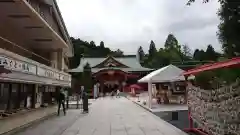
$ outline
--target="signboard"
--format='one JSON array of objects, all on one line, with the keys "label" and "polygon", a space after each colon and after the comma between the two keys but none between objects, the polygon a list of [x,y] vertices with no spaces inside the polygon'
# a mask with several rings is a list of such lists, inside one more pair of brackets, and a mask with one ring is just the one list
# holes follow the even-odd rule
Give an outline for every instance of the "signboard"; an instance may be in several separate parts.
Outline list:
[{"label": "signboard", "polygon": [[53,79],[60,80],[68,82],[71,82],[71,76],[66,74],[66,75],[60,72],[60,71],[58,72],[53,70],[53,71],[49,69],[41,67],[39,67],[36,65],[28,63],[23,61],[17,60],[13,58],[11,58],[7,56],[0,55],[0,66],[4,66],[3,67],[13,71],[16,71],[26,73],[32,74],[44,77]]},{"label": "signboard", "polygon": [[59,80],[60,78],[60,74],[58,73],[44,68],[38,67],[37,75],[45,77]]},{"label": "signboard", "polygon": [[70,76],[55,72],[56,71],[52,71],[44,68],[38,67],[37,74],[37,75],[45,77],[54,79],[63,81],[67,81],[70,82],[71,81],[71,77]]},{"label": "signboard", "polygon": [[35,65],[31,64],[21,61],[16,60],[5,56],[0,56],[0,65],[5,67],[11,70],[16,71],[23,72],[27,73],[36,74],[37,68]]}]

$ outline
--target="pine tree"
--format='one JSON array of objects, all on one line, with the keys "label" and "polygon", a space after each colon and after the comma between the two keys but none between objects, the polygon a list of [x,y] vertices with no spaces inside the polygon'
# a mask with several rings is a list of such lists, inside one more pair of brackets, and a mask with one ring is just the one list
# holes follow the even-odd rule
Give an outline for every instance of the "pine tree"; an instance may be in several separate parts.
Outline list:
[{"label": "pine tree", "polygon": [[206,60],[211,60],[216,61],[218,58],[217,54],[212,46],[213,45],[208,45],[208,46],[205,53]]},{"label": "pine tree", "polygon": [[174,35],[173,34],[169,34],[165,42],[165,46],[164,44],[166,50],[167,49],[173,49],[176,48],[174,49],[180,50],[180,45],[179,47],[178,41]]},{"label": "pine tree", "polygon": [[219,34],[219,39],[222,44],[223,49],[225,53],[228,57],[231,57],[240,56],[240,37],[239,39],[240,31],[240,1],[226,0],[221,4],[221,8],[218,14],[220,17],[221,22],[219,26],[219,31],[218,36]]},{"label": "pine tree", "polygon": [[155,57],[153,56],[156,56],[157,51],[154,41],[153,43],[152,39],[149,47],[149,52],[148,59],[151,60]]},{"label": "pine tree", "polygon": [[[219,39],[222,44],[222,47],[224,51],[226,56],[231,57],[240,56],[240,37],[239,39],[240,31],[240,1],[238,0],[218,0],[220,3],[220,9],[218,13],[218,15],[220,18],[219,30],[218,35]],[[195,0],[189,0],[187,4],[190,5],[191,3],[197,1]],[[213,0],[199,0],[202,1],[205,3]]]},{"label": "pine tree", "polygon": [[144,59],[145,54],[141,45],[138,50],[138,52],[139,62],[142,63]]},{"label": "pine tree", "polygon": [[194,60],[197,60],[202,61],[206,60],[205,55],[205,51],[203,50],[196,49],[194,52],[193,56]]},{"label": "pine tree", "polygon": [[100,43],[100,48],[105,48],[104,42],[102,40]]},{"label": "pine tree", "polygon": [[89,93],[90,91],[91,93],[92,85],[93,85],[92,82],[92,77],[91,68],[88,62],[84,67],[83,74],[82,75],[82,79],[81,79],[83,82],[84,87],[85,91]]}]

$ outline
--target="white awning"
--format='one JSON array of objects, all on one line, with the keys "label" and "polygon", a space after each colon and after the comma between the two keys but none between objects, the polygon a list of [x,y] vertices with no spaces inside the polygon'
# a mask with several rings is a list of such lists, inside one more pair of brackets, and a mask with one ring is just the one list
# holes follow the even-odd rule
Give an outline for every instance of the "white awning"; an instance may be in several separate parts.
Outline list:
[{"label": "white awning", "polygon": [[154,71],[145,76],[139,80],[137,81],[140,82],[146,82],[144,83],[149,82],[169,82],[180,81],[184,81],[185,79],[185,77],[181,74],[185,71],[173,65],[169,65],[167,66],[162,68]]}]

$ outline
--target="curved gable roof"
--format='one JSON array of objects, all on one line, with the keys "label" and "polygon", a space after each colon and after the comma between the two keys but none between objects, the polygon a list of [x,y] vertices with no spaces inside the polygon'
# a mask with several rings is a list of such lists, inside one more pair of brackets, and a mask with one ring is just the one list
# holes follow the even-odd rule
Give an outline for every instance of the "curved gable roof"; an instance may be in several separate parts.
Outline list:
[{"label": "curved gable roof", "polygon": [[[137,57],[121,57],[117,58],[113,57],[114,59],[120,63],[121,63],[126,66],[130,68],[125,68],[126,70],[131,71],[132,68],[134,71],[138,71],[145,70],[143,71],[152,70],[147,68],[142,67],[136,58]],[[72,69],[68,72],[82,72],[84,67],[88,62],[91,67],[94,67],[101,63],[107,59],[108,59],[108,57],[106,58],[81,58],[80,63],[78,67],[74,69]]]},{"label": "curved gable roof", "polygon": [[136,57],[123,57],[119,58],[115,58],[116,60],[125,65],[131,68],[142,68],[142,67],[138,61],[137,61]]}]

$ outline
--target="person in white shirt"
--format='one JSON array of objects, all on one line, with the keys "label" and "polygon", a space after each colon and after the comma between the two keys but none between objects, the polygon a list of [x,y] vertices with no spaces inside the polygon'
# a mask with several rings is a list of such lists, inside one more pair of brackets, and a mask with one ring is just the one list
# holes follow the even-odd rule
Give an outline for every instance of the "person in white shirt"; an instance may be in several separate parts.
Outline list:
[{"label": "person in white shirt", "polygon": [[120,98],[120,91],[121,90],[117,89],[117,93],[116,97]]}]

